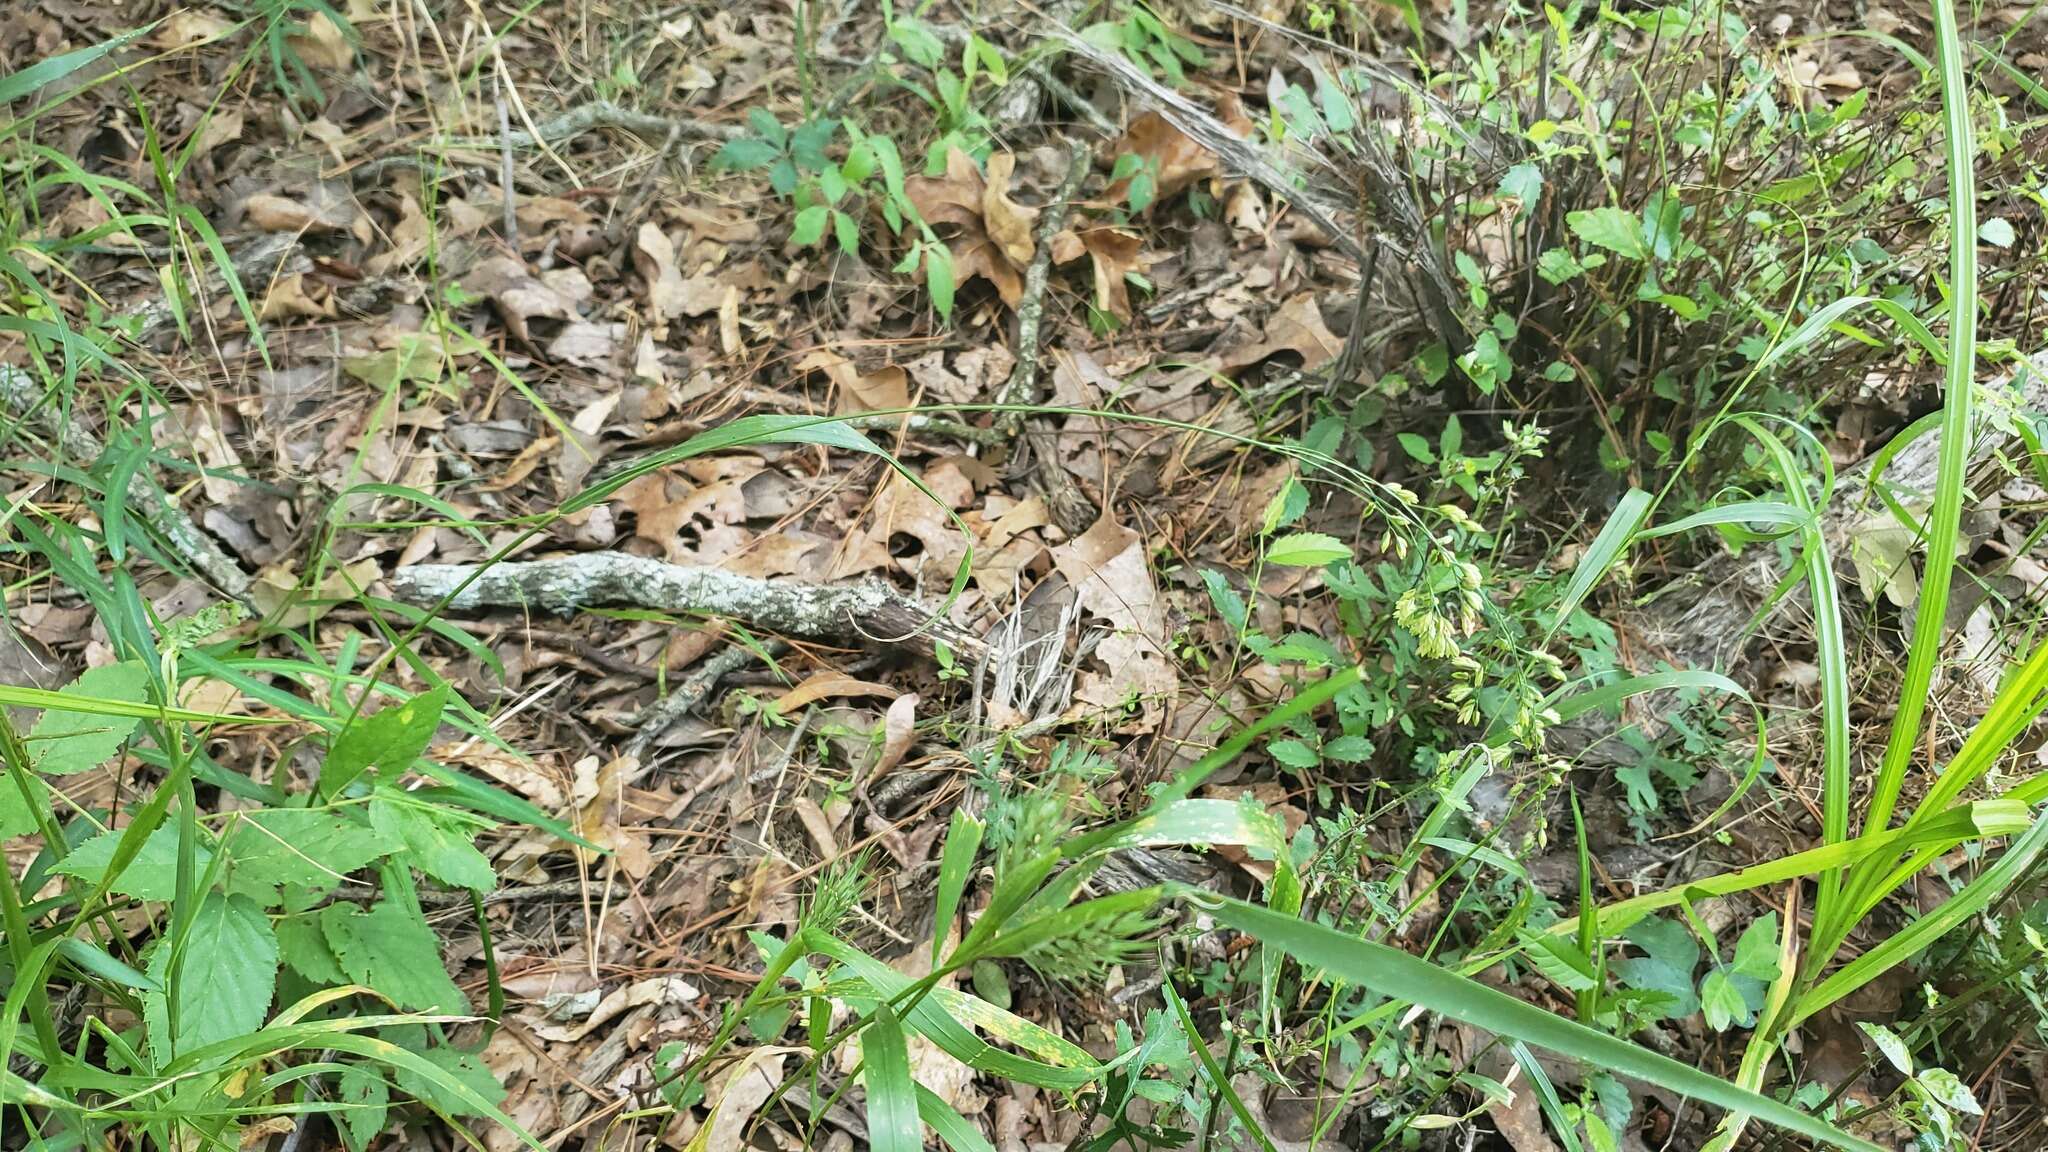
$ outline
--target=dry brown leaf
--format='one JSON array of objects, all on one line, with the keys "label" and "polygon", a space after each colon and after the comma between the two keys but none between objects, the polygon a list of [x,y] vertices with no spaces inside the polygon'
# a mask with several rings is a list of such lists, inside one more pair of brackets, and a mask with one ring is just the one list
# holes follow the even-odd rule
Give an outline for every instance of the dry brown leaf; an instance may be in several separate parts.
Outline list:
[{"label": "dry brown leaf", "polygon": [[1343,341],[1330,332],[1324,322],[1313,292],[1302,292],[1284,302],[1268,319],[1263,340],[1230,350],[1222,357],[1222,368],[1234,371],[1263,360],[1278,353],[1290,352],[1300,357],[1302,371],[1312,371],[1335,359],[1342,351]]},{"label": "dry brown leaf", "polygon": [[259,308],[259,319],[265,321],[297,317],[318,318],[334,318],[337,314],[335,301],[323,285],[308,282],[304,273],[292,273],[277,278],[270,285]]},{"label": "dry brown leaf", "polygon": [[1014,309],[1022,300],[1022,266],[1028,264],[1033,250],[1029,222],[1036,212],[1020,208],[1008,200],[1007,184],[1015,159],[1003,153],[991,158],[991,172],[1000,182],[986,181],[970,156],[954,148],[948,154],[946,175],[941,178],[916,177],[906,181],[906,193],[928,224],[953,226],[959,231],[948,241],[956,288],[977,277],[989,280],[1006,304]]},{"label": "dry brown leaf", "polygon": [[1135,697],[1144,707],[1143,727],[1156,725],[1162,702],[1171,699],[1178,683],[1177,673],[1167,654],[1166,610],[1148,566],[1143,536],[1104,517],[1082,535],[1052,551],[1054,564],[1076,591],[1081,608],[1109,622],[1114,631],[1099,643],[1094,657],[1107,668],[1104,673],[1084,672],[1074,697],[1078,702],[1107,710],[1122,709]]},{"label": "dry brown leaf", "polygon": [[676,264],[676,251],[670,239],[653,222],[644,222],[639,228],[632,256],[635,267],[647,282],[649,307],[662,319],[673,319],[685,313],[686,286]]},{"label": "dry brown leaf", "polygon": [[762,234],[756,221],[744,218],[730,219],[704,208],[686,204],[677,209],[677,214],[695,236],[727,244],[744,244],[758,240]]},{"label": "dry brown leaf", "polygon": [[828,349],[818,349],[805,356],[795,367],[802,372],[816,371],[824,374],[839,392],[836,408],[839,413],[898,410],[910,405],[909,379],[905,369],[891,365],[864,375],[852,361]]},{"label": "dry brown leaf", "polygon": [[532,276],[523,261],[508,255],[500,255],[481,262],[462,279],[463,287],[470,292],[491,300],[513,335],[523,342],[532,343],[529,321],[540,318],[568,321],[578,318],[574,302],[555,286]]},{"label": "dry brown leaf", "polygon": [[620,403],[622,393],[616,392],[590,403],[576,413],[569,423],[571,436],[563,442],[556,464],[558,495],[565,497],[581,488],[584,481],[603,454],[600,439],[604,424]]},{"label": "dry brown leaf", "polygon": [[178,51],[224,35],[234,29],[235,23],[208,9],[185,8],[166,16],[150,40],[153,45],[167,52]]},{"label": "dry brown leaf", "polygon": [[697,999],[701,993],[681,977],[666,975],[639,980],[610,992],[597,1001],[587,1018],[574,1025],[538,1023],[529,1025],[530,1030],[541,1039],[559,1043],[579,1041],[601,1027],[632,1009],[647,1006],[667,1007],[684,1005]]},{"label": "dry brown leaf", "polygon": [[595,323],[573,318],[547,345],[546,354],[552,360],[611,374],[618,367],[620,344],[624,337],[626,325],[622,323]]},{"label": "dry brown leaf", "polygon": [[1123,321],[1131,320],[1127,274],[1144,272],[1144,263],[1141,257],[1142,238],[1134,233],[1110,227],[1060,232],[1054,239],[1054,260],[1063,264],[1077,259],[1085,253],[1091,260],[1094,282],[1094,299],[1096,307]]},{"label": "dry brown leaf", "polygon": [[763,1047],[749,1051],[725,1077],[722,1084],[714,1082],[706,1095],[716,1099],[700,1152],[740,1152],[751,1147],[744,1138],[756,1112],[782,1084],[785,1056],[795,1049]]},{"label": "dry brown leaf", "polygon": [[268,232],[342,232],[351,230],[357,218],[354,204],[346,189],[324,182],[315,182],[300,193],[289,196],[276,193],[260,193],[249,196],[242,204],[243,222],[258,230]]},{"label": "dry brown leaf", "polygon": [[836,698],[876,696],[894,700],[902,695],[901,690],[889,685],[867,681],[828,672],[815,673],[790,689],[775,701],[775,706],[779,712],[788,715],[818,700]]},{"label": "dry brown leaf", "polygon": [[981,209],[985,229],[1005,257],[1020,267],[1029,264],[1035,251],[1032,229],[1039,210],[1022,208],[1009,198],[1008,188],[1015,166],[1015,156],[1009,153],[995,153],[988,158],[987,181],[983,191]]},{"label": "dry brown leaf", "polygon": [[745,349],[739,322],[740,293],[737,286],[728,285],[718,308],[718,325],[722,350],[727,357],[738,357]]},{"label": "dry brown leaf", "polygon": [[303,30],[286,38],[288,44],[299,60],[310,68],[332,72],[348,68],[354,61],[354,52],[344,31],[325,13],[316,10],[307,20]]},{"label": "dry brown leaf", "polygon": [[[1107,152],[1111,159],[1127,154],[1140,157],[1155,177],[1154,203],[1164,202],[1197,181],[1220,174],[1221,170],[1217,155],[1182,132],[1157,111],[1148,111],[1137,118]],[[1227,94],[1218,103],[1218,119],[1241,137],[1249,135],[1253,127],[1235,96]],[[1113,183],[1102,195],[1104,201],[1115,204],[1127,200],[1130,182],[1128,178]]]},{"label": "dry brown leaf", "polygon": [[223,108],[215,111],[206,121],[192,147],[194,156],[205,156],[223,144],[240,139],[245,125],[244,116],[240,110],[229,108]]},{"label": "dry brown leaf", "polygon": [[883,744],[874,764],[863,777],[867,782],[872,783],[896,767],[908,752],[914,739],[916,712],[919,696],[913,693],[900,696],[891,703],[885,713]]}]

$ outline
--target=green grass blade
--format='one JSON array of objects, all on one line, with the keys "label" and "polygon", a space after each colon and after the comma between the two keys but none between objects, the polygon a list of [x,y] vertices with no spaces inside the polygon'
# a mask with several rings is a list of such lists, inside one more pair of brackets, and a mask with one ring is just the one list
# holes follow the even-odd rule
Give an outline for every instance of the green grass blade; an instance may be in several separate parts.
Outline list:
[{"label": "green grass blade", "polygon": [[1978,308],[1977,237],[1973,139],[1968,84],[1953,0],[1931,0],[1944,116],[1949,200],[1948,344],[1943,389],[1942,429],[1933,506],[1927,520],[1927,557],[1899,701],[1865,817],[1865,829],[1881,828],[1889,824],[1908,765],[1917,746],[1945,625],[1969,456],[1975,429],[1973,411]]},{"label": "green grass blade", "polygon": [[923,1134],[903,1029],[895,1014],[885,1004],[877,1008],[872,1019],[861,1035],[866,1091],[866,1116],[869,1146],[874,1152],[923,1152]]},{"label": "green grass blade", "polygon": [[1570,1056],[1613,1073],[1650,1082],[1695,1099],[1751,1115],[1804,1137],[1855,1152],[1878,1152],[1880,1147],[1770,1098],[1735,1087],[1717,1076],[1558,1016],[1394,948],[1348,936],[1326,927],[1277,914],[1249,903],[1190,895],[1190,899],[1221,923],[1282,948],[1304,965],[1323,969],[1354,984],[1506,1037]]},{"label": "green grass blade", "polygon": [[916,1084],[916,1092],[919,1118],[934,1132],[951,1152],[996,1152],[995,1147],[968,1121],[945,1100],[922,1085]]},{"label": "green grass blade", "polygon": [[156,26],[152,23],[119,35],[101,43],[43,60],[0,78],[0,104],[6,104],[59,81],[140,37]]},{"label": "green grass blade", "polygon": [[2008,848],[1998,861],[1940,906],[1848,963],[1796,1000],[1792,1010],[1792,1025],[1859,989],[1903,961],[1921,951],[1966,918],[1983,911],[2006,892],[2048,844],[2048,817],[2044,817]]},{"label": "green grass blade", "polygon": [[1649,492],[1632,488],[1623,497],[1581,557],[1557,607],[1548,632],[1553,635],[1598,583],[1624,555],[1639,527],[1652,509],[1655,500]]},{"label": "green grass blade", "polygon": [[1214,1093],[1224,1101],[1245,1131],[1255,1138],[1263,1152],[1277,1152],[1274,1145],[1233,1086],[1225,1070],[1219,1065],[1209,1047],[1208,1041],[1199,1030],[1184,1002],[1175,989],[1170,979],[1161,985],[1162,993],[1174,1011],[1191,1051],[1196,1055],[1204,1077]]}]

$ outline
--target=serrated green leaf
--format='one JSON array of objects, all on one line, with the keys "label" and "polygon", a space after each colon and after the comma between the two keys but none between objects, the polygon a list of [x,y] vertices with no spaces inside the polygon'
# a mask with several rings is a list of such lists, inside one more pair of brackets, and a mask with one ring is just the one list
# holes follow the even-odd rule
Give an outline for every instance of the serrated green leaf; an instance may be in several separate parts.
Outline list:
[{"label": "serrated green leaf", "polygon": [[450,813],[443,813],[381,787],[368,806],[372,828],[404,845],[405,861],[426,875],[453,887],[489,892],[496,885],[496,876],[487,858],[473,844],[471,838],[483,826]]},{"label": "serrated green leaf", "polygon": [[[143,842],[136,856],[108,886],[109,891],[141,900],[167,902],[174,898],[179,836],[175,825],[166,823],[153,830]],[[50,870],[56,873],[75,877],[95,887],[100,884],[122,838],[120,829],[99,834],[81,843]],[[195,870],[201,874],[209,867],[213,853],[203,844],[197,847]]]},{"label": "serrated green leaf", "polygon": [[319,988],[349,984],[349,979],[327,943],[319,912],[314,909],[281,917],[274,924],[281,962]]},{"label": "serrated green leaf", "polygon": [[[24,742],[36,771],[54,776],[91,770],[112,758],[139,724],[139,718],[87,714],[53,707],[43,712]],[[147,704],[148,670],[138,662],[125,662],[88,670],[57,693],[64,697],[86,697],[141,706]]]},{"label": "serrated green leaf", "polygon": [[743,137],[725,142],[711,160],[713,168],[735,171],[750,171],[769,165],[781,156],[780,148],[767,140],[755,137]]},{"label": "serrated green leaf", "polygon": [[1322,533],[1306,532],[1292,534],[1276,538],[1267,547],[1266,558],[1269,563],[1286,566],[1315,567],[1352,557],[1350,548],[1335,537]]},{"label": "serrated green leaf", "polygon": [[1320,752],[1324,759],[1346,764],[1364,763],[1374,754],[1374,746],[1366,737],[1358,735],[1342,735],[1326,743]]},{"label": "serrated green leaf", "polygon": [[[397,1086],[415,1098],[429,1103],[444,1114],[458,1117],[487,1115],[469,1096],[495,1107],[502,1103],[506,1094],[504,1087],[479,1057],[444,1046],[436,1046],[418,1053],[442,1075],[431,1078],[400,1068],[393,1070]],[[454,1081],[467,1090],[467,1095],[451,1089],[446,1081]]]},{"label": "serrated green leaf", "polygon": [[830,216],[830,208],[823,204],[815,204],[800,211],[795,218],[791,236],[791,241],[800,246],[812,246],[822,238]]},{"label": "serrated green leaf", "polygon": [[[151,1049],[161,1064],[180,1052],[247,1035],[262,1027],[273,995],[278,966],[278,946],[268,918],[256,903],[241,896],[209,892],[181,937],[165,937],[152,949],[146,972],[163,990],[145,993],[144,1005]],[[175,946],[180,971],[174,982],[169,975]],[[168,999],[173,990],[177,997],[175,1014]]]},{"label": "serrated green leaf", "polygon": [[1286,766],[1298,769],[1310,769],[1320,764],[1320,757],[1317,751],[1301,740],[1289,738],[1270,742],[1266,747],[1268,754],[1276,761]]},{"label": "serrated green leaf", "polygon": [[329,905],[321,914],[322,930],[341,968],[352,981],[374,988],[401,1008],[421,1012],[468,1013],[470,1003],[446,973],[439,949],[438,937],[419,914],[387,898],[364,910],[343,904]]},{"label": "serrated green leaf", "polygon": [[337,1095],[345,1108],[340,1114],[338,1127],[349,1152],[363,1152],[384,1127],[388,1118],[389,1088],[382,1076],[372,1067],[359,1063],[350,1065],[337,1079]]},{"label": "serrated green leaf", "polygon": [[[10,773],[0,777],[0,839],[12,838],[39,831],[41,826],[39,813],[48,812],[50,803],[47,786],[38,778],[27,775],[19,785]],[[22,792],[25,783],[27,795]]]},{"label": "serrated green leaf", "polygon": [[331,889],[359,868],[404,846],[403,842],[369,826],[357,813],[322,809],[267,809],[240,813],[223,843],[230,860],[229,889],[251,896],[266,905],[276,903],[278,887],[291,883],[316,890]]},{"label": "serrated green leaf", "polygon": [[1616,207],[1609,206],[1593,209],[1575,211],[1567,214],[1566,221],[1571,231],[1581,241],[1631,259],[1644,260],[1650,253],[1648,240],[1639,217]]}]

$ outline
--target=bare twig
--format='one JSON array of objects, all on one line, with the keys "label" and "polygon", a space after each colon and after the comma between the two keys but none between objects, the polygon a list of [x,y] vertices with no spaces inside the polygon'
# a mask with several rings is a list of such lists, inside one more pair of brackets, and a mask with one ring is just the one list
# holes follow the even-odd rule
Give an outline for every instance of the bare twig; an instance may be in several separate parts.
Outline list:
[{"label": "bare twig", "polygon": [[984,640],[937,617],[885,584],[873,580],[840,586],[761,580],[716,569],[677,565],[620,553],[593,553],[553,559],[498,564],[480,570],[474,565],[421,565],[397,570],[390,579],[395,598],[416,605],[434,605],[453,595],[448,607],[457,610],[502,607],[536,608],[565,615],[585,606],[626,605],[731,618],[763,630],[800,638],[851,643],[902,643],[929,654],[942,641],[965,662],[977,661],[985,647]]},{"label": "bare twig", "polygon": [[[742,645],[732,645],[708,659],[675,689],[646,707],[633,720],[637,730],[621,751],[645,765],[648,761],[648,754],[658,740],[685,715],[700,704],[723,680],[758,657],[758,650]],[[788,649],[782,642],[769,640],[764,647],[768,655],[777,656]]]},{"label": "bare twig", "polygon": [[[1069,170],[1053,198],[1042,211],[1036,235],[1036,251],[1026,271],[1022,295],[1017,311],[1016,362],[1011,375],[1000,395],[1004,405],[1023,405],[1036,401],[1039,352],[1042,344],[1042,321],[1055,237],[1062,230],[1072,199],[1077,195],[1087,171],[1090,152],[1084,141],[1069,142]],[[998,427],[1013,437],[1023,420],[1023,412],[1003,411],[997,417]]]}]

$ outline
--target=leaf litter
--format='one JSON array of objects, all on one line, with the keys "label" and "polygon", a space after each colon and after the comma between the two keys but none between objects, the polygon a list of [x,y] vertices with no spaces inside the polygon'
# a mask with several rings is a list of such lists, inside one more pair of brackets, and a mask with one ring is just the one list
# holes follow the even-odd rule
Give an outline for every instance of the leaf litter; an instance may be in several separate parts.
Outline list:
[{"label": "leaf litter", "polygon": [[[560,622],[512,608],[464,616],[385,674],[407,693],[447,680],[491,725],[430,732],[431,760],[529,804],[557,830],[512,820],[438,824],[384,795],[360,828],[281,808],[243,815],[224,793],[221,850],[252,871],[200,905],[192,945],[266,988],[215,1007],[195,1000],[161,1027],[182,1046],[247,1032],[265,1019],[271,971],[373,985],[400,1009],[473,1013],[499,980],[505,1026],[450,1025],[458,1045],[432,1047],[549,1146],[596,1146],[612,1119],[661,1099],[661,1067],[713,1034],[822,870],[872,845],[887,854],[851,937],[911,979],[931,970],[930,858],[972,766],[941,734],[994,717],[1037,755],[1054,729],[1113,743],[1134,771],[1103,795],[1128,800],[1277,684],[1215,681],[1187,645],[1190,632],[1221,653],[1203,573],[1248,573],[1261,515],[1296,473],[1290,462],[1211,437],[1094,415],[1108,409],[1239,434],[1264,428],[1264,401],[1341,359],[1359,267],[1312,230],[1277,230],[1284,207],[1236,163],[1159,112],[1133,110],[1076,204],[1054,204],[1063,127],[1031,120],[971,147],[938,148],[902,191],[944,248],[954,314],[941,324],[915,281],[882,273],[912,242],[881,231],[880,210],[854,221],[857,251],[796,245],[771,172],[719,172],[699,136],[611,126],[500,154],[496,109],[423,70],[417,35],[367,4],[302,14],[280,41],[321,86],[288,101],[232,68],[241,25],[208,6],[170,14],[149,41],[189,67],[138,71],[146,104],[210,108],[211,84],[237,84],[190,132],[188,194],[232,248],[258,232],[291,237],[293,257],[244,274],[264,331],[260,350],[228,291],[196,291],[177,327],[205,337],[136,352],[181,388],[156,429],[198,466],[185,497],[255,578],[248,598],[268,619],[235,635],[274,658],[372,650],[384,641],[389,573],[413,565],[617,551],[794,587],[878,579],[975,636],[1051,608],[1055,697],[973,715],[982,673],[911,658],[896,646],[801,644],[770,658],[761,637],[702,615],[603,605]],[[745,107],[796,117],[788,13],[744,6],[660,21],[633,84],[663,79],[680,120],[732,127]],[[1027,419],[1050,432],[1046,457],[1025,454],[1019,425],[986,411],[869,426],[918,479],[831,444],[761,444],[649,468],[582,512],[525,531],[525,521],[702,432],[748,414],[864,416],[924,403],[990,405],[1026,401],[1070,409]],[[659,1135],[678,1148],[739,1149],[778,1129],[802,1054],[759,1035]],[[914,1081],[1015,1146],[1080,1138],[1077,1115],[1009,1091],[913,1031],[907,1049]],[[9,684],[125,676],[104,624],[74,603],[10,603]],[[558,117],[550,65],[580,53],[576,14],[544,7],[497,33],[524,125]],[[1111,1054],[1118,1009],[1104,997],[1066,998],[1012,967],[1023,1018]],[[401,846],[441,894],[477,888],[492,944],[457,915],[423,920],[370,881]],[[105,131],[61,109],[52,128],[114,174],[142,172],[134,108],[101,94]],[[77,758],[79,805],[147,770],[109,724],[72,734],[50,754]],[[1914,597],[1908,542],[1874,519],[1848,552],[1866,599]],[[164,285],[119,229],[98,236],[87,281],[117,307]],[[107,16],[46,3],[6,43],[47,55]],[[316,787],[319,764],[238,730],[224,738],[282,788]],[[1302,825],[1301,795],[1270,772],[1252,784],[1221,776],[1205,796],[1255,802]],[[681,692],[695,701],[644,761],[615,754],[660,699]],[[1092,504],[1092,520],[1070,532],[1032,484],[1032,469],[1056,469]],[[44,236],[75,238],[111,225],[95,196],[46,205]],[[1833,100],[1866,82],[1849,60],[1793,62],[1792,81]],[[1492,1107],[1503,1138],[1529,1152],[1549,1145],[1526,1094]],[[1255,133],[1240,93],[1205,101],[1229,136]],[[262,909],[309,895],[327,902],[280,936]],[[205,706],[247,716],[276,709],[269,691],[234,691]],[[1042,352],[1038,395],[1011,394],[1018,355]],[[1017,347],[1013,320],[1042,308],[1042,350]],[[1272,861],[1231,846],[1215,858],[1269,881]],[[86,878],[112,842],[92,840],[58,871]],[[1291,629],[1335,632],[1305,601],[1286,608]],[[434,787],[408,760],[376,786]],[[698,685],[719,652],[761,657]],[[348,1119],[351,1148],[397,1131]],[[832,1147],[866,1138],[842,1107]],[[871,16],[852,14],[844,35],[885,35]],[[858,1044],[839,1050],[836,1077],[860,1071]],[[503,1128],[480,1126],[494,1151],[520,1146]],[[122,895],[162,902],[163,886],[128,883]],[[256,689],[316,689],[268,672]],[[1028,296],[1034,265],[1050,266],[1051,286]],[[391,1093],[341,1079],[344,1098]],[[143,595],[168,596],[174,579],[156,573]]]}]

